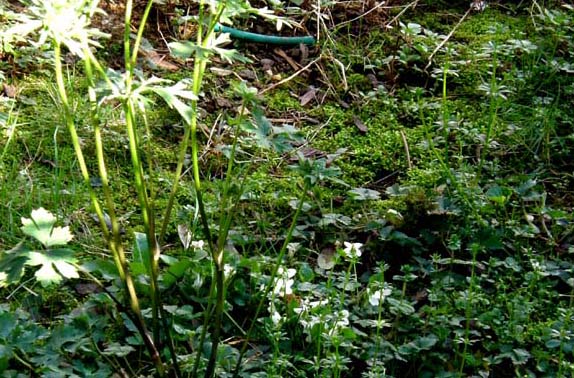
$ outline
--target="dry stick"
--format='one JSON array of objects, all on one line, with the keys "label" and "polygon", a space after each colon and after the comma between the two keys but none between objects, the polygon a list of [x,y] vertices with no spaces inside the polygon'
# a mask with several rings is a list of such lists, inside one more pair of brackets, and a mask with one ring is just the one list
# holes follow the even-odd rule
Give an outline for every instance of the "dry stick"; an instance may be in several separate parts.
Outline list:
[{"label": "dry stick", "polygon": [[424,69],[425,71],[429,68],[432,63],[432,60],[434,56],[446,43],[452,36],[457,29],[470,13],[472,9],[473,8],[469,8],[466,12],[451,31],[449,33],[446,37],[435,49],[431,54],[429,57],[428,62]]},{"label": "dry stick", "polygon": [[411,160],[408,142],[404,133],[401,129],[400,132],[399,130],[403,142],[407,160],[409,170],[410,169],[414,168],[413,167]]},{"label": "dry stick", "polygon": [[262,94],[272,89],[289,81],[293,79],[308,69],[314,64],[323,58],[321,54],[320,56],[290,76],[266,88],[261,91],[260,94]]},{"label": "dry stick", "polygon": [[410,8],[415,8],[418,4],[419,0],[416,0],[405,6],[403,10],[392,19],[388,22],[386,23],[385,27],[387,27],[392,24],[393,24]]},{"label": "dry stick", "polygon": [[[381,8],[386,9],[393,8],[395,7],[383,6],[387,3],[383,1],[377,5],[373,7],[367,11],[354,18],[350,20],[345,21],[337,25],[337,27],[340,27],[353,22],[359,20],[364,17],[378,9]],[[410,4],[405,7],[410,7]]]}]

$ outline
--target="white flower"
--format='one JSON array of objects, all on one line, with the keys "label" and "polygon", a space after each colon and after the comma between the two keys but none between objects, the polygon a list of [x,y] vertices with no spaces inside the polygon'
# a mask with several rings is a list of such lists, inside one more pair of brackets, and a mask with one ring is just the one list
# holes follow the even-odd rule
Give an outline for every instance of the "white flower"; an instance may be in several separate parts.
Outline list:
[{"label": "white flower", "polygon": [[288,295],[292,294],[292,286],[294,282],[293,278],[296,273],[296,269],[289,269],[285,270],[283,267],[279,267],[277,273],[278,277],[274,288],[273,293],[280,296]]},{"label": "white flower", "polygon": [[228,264],[225,264],[224,267],[224,273],[225,277],[229,277],[233,275],[235,272],[235,268],[232,266]]},{"label": "white flower", "polygon": [[288,253],[290,257],[293,257],[298,250],[300,249],[301,245],[302,244],[295,242],[291,242],[293,243],[288,243],[287,247]]},{"label": "white flower", "polygon": [[385,298],[391,294],[392,292],[391,288],[387,287],[383,288],[385,289],[382,289],[371,291],[369,298],[369,303],[373,306],[377,307],[382,303],[384,302]]},{"label": "white flower", "polygon": [[281,320],[282,317],[281,316],[277,311],[273,311],[271,314],[271,318],[272,322],[276,325],[278,325]]},{"label": "white flower", "polygon": [[281,322],[282,318],[281,314],[278,312],[273,302],[271,302],[268,309],[270,316],[270,318],[274,325],[277,326]]},{"label": "white flower", "polygon": [[342,310],[337,313],[337,316],[334,325],[335,328],[341,328],[345,327],[349,325],[349,314],[348,310]]},{"label": "white flower", "polygon": [[205,242],[202,240],[198,240],[200,241],[193,241],[191,242],[191,246],[192,248],[202,250],[204,246]]},{"label": "white flower", "polygon": [[343,251],[345,256],[350,259],[354,259],[359,257],[363,254],[362,253],[361,249],[363,245],[362,243],[356,243],[344,242],[345,249],[344,247]]},{"label": "white flower", "polygon": [[307,312],[316,307],[327,304],[327,301],[310,301],[307,299],[305,299],[300,302],[300,306],[293,309],[293,310],[296,314],[300,314],[306,312]]}]

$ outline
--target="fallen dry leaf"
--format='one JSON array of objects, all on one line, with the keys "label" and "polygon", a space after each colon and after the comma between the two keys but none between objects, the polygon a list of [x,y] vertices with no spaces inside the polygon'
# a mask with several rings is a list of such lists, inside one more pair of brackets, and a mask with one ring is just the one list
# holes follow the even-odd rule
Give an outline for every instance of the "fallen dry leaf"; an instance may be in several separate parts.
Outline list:
[{"label": "fallen dry leaf", "polygon": [[355,125],[359,130],[362,133],[366,133],[368,132],[368,128],[367,127],[358,116],[353,116],[353,120]]},{"label": "fallen dry leaf", "polygon": [[16,98],[17,96],[17,87],[13,85],[11,85],[4,83],[3,86],[3,91],[4,95],[10,98]]},{"label": "fallen dry leaf", "polygon": [[312,85],[307,91],[306,93],[299,97],[300,102],[301,106],[306,106],[309,102],[315,98],[317,90]]}]

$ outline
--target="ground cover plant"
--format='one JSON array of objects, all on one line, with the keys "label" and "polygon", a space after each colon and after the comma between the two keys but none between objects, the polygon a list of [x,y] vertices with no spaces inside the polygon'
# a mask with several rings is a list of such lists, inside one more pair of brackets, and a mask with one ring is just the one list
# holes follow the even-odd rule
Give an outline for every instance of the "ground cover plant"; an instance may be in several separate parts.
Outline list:
[{"label": "ground cover plant", "polygon": [[[574,377],[574,289],[572,197],[574,132],[574,7],[566,1],[407,2],[155,1],[0,1],[0,83],[0,293],[0,371],[2,376],[347,377]],[[274,45],[231,39],[221,25],[266,35],[315,37],[316,44]]]}]

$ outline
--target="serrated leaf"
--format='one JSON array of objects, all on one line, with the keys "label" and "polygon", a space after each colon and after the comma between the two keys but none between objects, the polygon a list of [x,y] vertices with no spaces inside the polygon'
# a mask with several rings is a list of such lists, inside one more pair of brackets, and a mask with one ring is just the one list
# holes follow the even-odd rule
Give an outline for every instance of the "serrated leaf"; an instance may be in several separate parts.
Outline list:
[{"label": "serrated leaf", "polygon": [[0,337],[1,339],[5,339],[9,337],[12,332],[13,332],[15,327],[16,327],[17,321],[14,314],[9,312],[5,312],[0,314]]},{"label": "serrated leaf", "polygon": [[348,192],[354,200],[375,200],[380,199],[380,193],[377,191],[366,188],[355,188],[351,190]]},{"label": "serrated leaf", "polygon": [[22,225],[21,229],[25,234],[34,238],[47,247],[67,244],[73,237],[68,227],[54,227],[56,220],[53,214],[43,208],[32,210],[30,218],[21,217]]},{"label": "serrated leaf", "polygon": [[180,98],[188,100],[198,100],[197,96],[191,91],[187,89],[189,83],[185,79],[169,87],[159,86],[149,86],[150,90],[162,97],[169,106],[177,111],[188,124],[190,123],[193,116],[193,112],[192,108],[183,102]]},{"label": "serrated leaf", "polygon": [[185,41],[183,42],[172,42],[168,44],[169,47],[173,56],[183,59],[187,59],[195,55],[201,56],[202,57],[206,57],[209,51],[200,47],[196,44],[190,41]]},{"label": "serrated leaf", "polygon": [[73,251],[68,249],[54,249],[40,252],[33,251],[28,254],[29,259],[26,261],[26,265],[35,266],[41,266],[39,270],[35,273],[37,280],[44,286],[61,282],[63,278],[78,278],[79,276],[77,270],[72,264],[76,262]]}]

